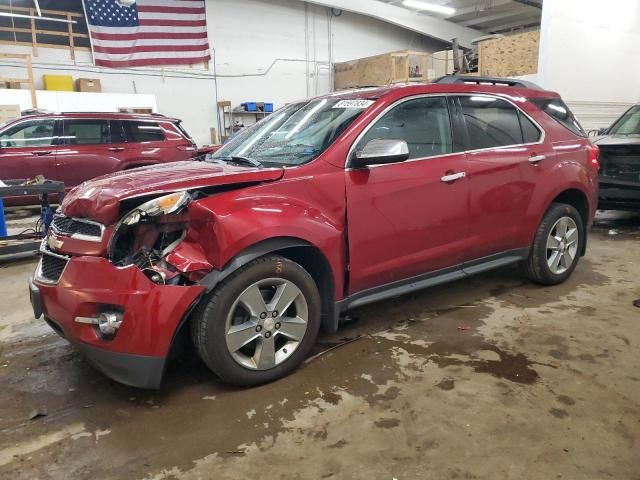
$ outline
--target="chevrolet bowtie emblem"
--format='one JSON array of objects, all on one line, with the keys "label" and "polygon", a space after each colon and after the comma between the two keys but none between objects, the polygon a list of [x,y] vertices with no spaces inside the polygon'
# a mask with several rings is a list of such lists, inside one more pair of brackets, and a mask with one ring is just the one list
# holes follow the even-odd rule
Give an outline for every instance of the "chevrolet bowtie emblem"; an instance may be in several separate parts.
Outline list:
[{"label": "chevrolet bowtie emblem", "polygon": [[64,242],[58,238],[55,234],[51,234],[48,239],[48,244],[50,248],[55,249],[53,250],[62,248]]}]

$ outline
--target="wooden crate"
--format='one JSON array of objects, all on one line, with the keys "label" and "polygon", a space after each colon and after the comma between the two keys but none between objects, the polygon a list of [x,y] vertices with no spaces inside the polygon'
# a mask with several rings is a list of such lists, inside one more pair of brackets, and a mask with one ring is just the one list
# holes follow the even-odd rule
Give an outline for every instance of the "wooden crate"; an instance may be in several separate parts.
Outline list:
[{"label": "wooden crate", "polygon": [[478,69],[481,76],[494,76],[501,77],[514,76],[537,73],[540,34],[538,30],[494,39],[486,40],[479,43],[478,49],[479,61]]},{"label": "wooden crate", "polygon": [[394,52],[334,64],[334,88],[338,90],[350,88],[373,86],[382,86],[396,83],[425,82],[429,80],[429,76],[431,53],[405,50],[404,51]]}]

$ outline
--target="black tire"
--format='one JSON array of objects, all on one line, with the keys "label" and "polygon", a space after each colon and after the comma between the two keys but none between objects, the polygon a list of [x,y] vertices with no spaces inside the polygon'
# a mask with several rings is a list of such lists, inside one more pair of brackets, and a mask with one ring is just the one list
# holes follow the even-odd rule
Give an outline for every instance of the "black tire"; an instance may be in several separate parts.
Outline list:
[{"label": "black tire", "polygon": [[[537,230],[531,250],[528,259],[522,262],[521,267],[522,272],[529,280],[542,285],[555,285],[564,282],[571,274],[576,267],[584,247],[585,237],[586,233],[583,220],[578,211],[572,206],[568,204],[557,203],[553,203],[548,210],[542,220]],[[547,262],[547,240],[555,223],[563,217],[569,217],[574,221],[577,227],[578,238],[577,247],[577,253],[571,264],[564,272],[557,274],[553,272]]]},{"label": "black tire", "polygon": [[[311,275],[300,265],[284,257],[270,255],[259,258],[242,267],[228,277],[207,296],[201,302],[195,311],[191,321],[191,330],[193,342],[200,357],[206,365],[224,381],[237,386],[251,386],[267,383],[288,375],[300,365],[308,356],[316,340],[321,322],[321,301],[318,289]],[[303,338],[290,356],[272,368],[265,370],[252,370],[242,365],[235,360],[227,347],[226,340],[226,321],[229,311],[242,292],[256,282],[269,278],[279,278],[293,283],[298,287],[307,303],[308,313],[307,328]]]}]

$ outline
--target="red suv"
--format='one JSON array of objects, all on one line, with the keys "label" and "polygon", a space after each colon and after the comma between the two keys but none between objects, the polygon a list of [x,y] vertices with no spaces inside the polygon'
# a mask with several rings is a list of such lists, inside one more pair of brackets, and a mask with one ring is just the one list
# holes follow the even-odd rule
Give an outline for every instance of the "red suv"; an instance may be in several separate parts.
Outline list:
[{"label": "red suv", "polygon": [[158,387],[171,348],[181,333],[188,332],[201,359],[225,381],[239,385],[254,385],[280,378],[295,369],[308,355],[321,326],[335,332],[341,313],[351,308],[516,262],[531,280],[549,286],[568,278],[585,252],[588,229],[597,207],[598,154],[558,95],[538,88],[447,83],[370,89],[336,93],[291,104],[244,131],[203,162],[182,162],[114,174],[87,182],[67,195],[55,218],[29,289],[34,311],[87,356],[98,369],[120,382],[140,387]]},{"label": "red suv", "polygon": [[[64,113],[31,115],[25,116],[3,125],[0,129],[0,179],[14,179],[31,178],[41,174],[47,179],[64,181],[66,187],[70,188],[92,178],[117,171],[154,164],[190,159],[195,155],[195,145],[178,120],[160,115],[148,115],[117,113]],[[36,197],[16,197],[7,200],[8,205],[33,204]]]}]

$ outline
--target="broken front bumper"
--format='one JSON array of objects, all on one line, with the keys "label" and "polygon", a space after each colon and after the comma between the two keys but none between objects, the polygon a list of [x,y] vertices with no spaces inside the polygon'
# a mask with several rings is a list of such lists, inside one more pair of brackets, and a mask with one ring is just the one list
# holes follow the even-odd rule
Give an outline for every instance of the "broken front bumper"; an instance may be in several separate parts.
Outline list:
[{"label": "broken front bumper", "polygon": [[[117,268],[103,257],[69,257],[59,279],[55,283],[39,276],[40,265],[29,285],[31,301],[36,319],[42,315],[50,326],[79,349],[104,374],[122,383],[143,388],[155,388],[159,387],[166,360],[175,334],[182,321],[205,289],[200,285],[186,286],[159,285],[152,282],[135,266]],[[76,322],[77,317],[96,317],[101,311],[116,309],[122,313],[122,323],[116,334],[110,338],[102,334],[96,325]]]}]

